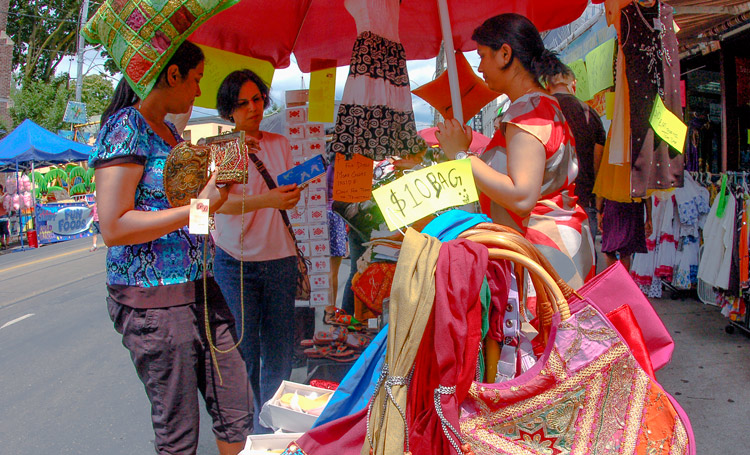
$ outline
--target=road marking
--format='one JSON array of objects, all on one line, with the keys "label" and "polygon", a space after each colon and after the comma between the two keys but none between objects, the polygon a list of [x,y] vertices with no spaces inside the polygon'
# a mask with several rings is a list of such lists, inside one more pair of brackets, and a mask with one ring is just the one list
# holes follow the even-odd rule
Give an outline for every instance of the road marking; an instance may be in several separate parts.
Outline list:
[{"label": "road marking", "polygon": [[35,315],[36,314],[30,313],[10,321],[1,326],[0,325],[0,330],[5,328],[11,325],[31,317]]},{"label": "road marking", "polygon": [[36,264],[61,257],[67,256],[73,254],[83,252],[89,250],[89,248],[83,248],[81,249],[75,250],[53,256],[48,257],[10,267],[4,269],[0,269],[0,273]]}]

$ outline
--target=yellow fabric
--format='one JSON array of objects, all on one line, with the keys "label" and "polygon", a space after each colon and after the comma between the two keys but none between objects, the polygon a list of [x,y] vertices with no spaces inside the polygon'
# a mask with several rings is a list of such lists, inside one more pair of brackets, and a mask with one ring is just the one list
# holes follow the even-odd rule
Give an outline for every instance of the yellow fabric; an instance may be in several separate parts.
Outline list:
[{"label": "yellow fabric", "polygon": [[[435,238],[408,228],[400,251],[391,291],[388,340],[385,363],[389,366],[389,376],[407,377],[412,367],[435,299],[435,273],[441,242]],[[398,410],[386,395],[385,389],[381,386],[373,399],[369,425],[373,437],[374,455],[400,454],[404,452],[404,422]],[[402,410],[406,411],[407,393],[407,386],[398,385],[391,387],[396,402]],[[370,445],[367,437],[360,454],[369,455]],[[387,402],[383,417],[383,404]],[[380,427],[381,418],[385,419]]]},{"label": "yellow fabric", "polygon": [[617,77],[615,95],[615,103],[613,116],[593,190],[594,194],[609,200],[620,202],[631,202],[630,192],[631,186],[630,141],[630,119],[628,86],[625,77],[624,56],[622,48],[618,46]]}]

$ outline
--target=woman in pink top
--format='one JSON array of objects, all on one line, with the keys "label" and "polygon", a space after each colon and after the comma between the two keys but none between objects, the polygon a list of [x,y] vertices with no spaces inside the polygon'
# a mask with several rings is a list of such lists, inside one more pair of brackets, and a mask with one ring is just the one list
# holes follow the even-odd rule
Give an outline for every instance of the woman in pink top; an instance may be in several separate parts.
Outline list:
[{"label": "woman in pink top", "polygon": [[[255,403],[254,429],[256,433],[272,432],[258,423],[258,415],[263,403],[270,399],[283,380],[288,380],[291,372],[294,335],[293,317],[297,273],[295,245],[282,217],[281,211],[293,208],[300,200],[300,189],[291,184],[270,189],[262,175],[251,161],[248,168],[248,184],[231,184],[228,200],[215,215],[216,229],[213,234],[217,248],[214,263],[215,278],[237,322],[236,329],[242,339],[239,347],[246,364]],[[217,108],[221,117],[235,123],[236,129],[244,131],[252,153],[261,161],[272,179],[293,166],[289,141],[281,135],[259,131],[264,109],[269,105],[269,89],[257,75],[248,69],[229,74],[220,86],[217,97]],[[243,287],[240,286],[240,266],[243,274]]]}]

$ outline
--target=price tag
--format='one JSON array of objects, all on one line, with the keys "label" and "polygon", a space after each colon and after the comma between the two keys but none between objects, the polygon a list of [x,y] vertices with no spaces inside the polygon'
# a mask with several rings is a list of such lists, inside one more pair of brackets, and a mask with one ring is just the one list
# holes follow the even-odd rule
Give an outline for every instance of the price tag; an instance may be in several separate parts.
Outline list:
[{"label": "price tag", "polygon": [[652,112],[650,116],[649,121],[654,131],[657,135],[680,153],[683,153],[687,131],[687,127],[675,114],[668,110],[659,96],[657,95]]},{"label": "price tag", "polygon": [[189,233],[196,235],[207,235],[209,232],[209,199],[191,199],[189,217]]},{"label": "price tag", "polygon": [[470,159],[462,159],[443,163],[410,173],[389,184],[373,190],[372,194],[381,211],[388,226],[392,230],[405,226],[432,213],[448,208],[467,204],[478,200],[478,195],[473,177]]}]

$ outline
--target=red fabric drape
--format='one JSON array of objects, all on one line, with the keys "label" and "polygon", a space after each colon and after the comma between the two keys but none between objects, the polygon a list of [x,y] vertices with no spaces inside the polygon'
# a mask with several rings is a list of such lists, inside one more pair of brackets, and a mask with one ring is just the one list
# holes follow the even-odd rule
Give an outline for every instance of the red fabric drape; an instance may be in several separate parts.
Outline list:
[{"label": "red fabric drape", "polygon": [[409,422],[410,450],[415,454],[457,454],[456,450],[449,442],[443,432],[440,419],[435,409],[433,398],[434,390],[440,385],[448,387],[456,386],[455,394],[441,396],[443,414],[453,427],[458,431],[459,404],[464,400],[475,376],[477,359],[481,337],[481,305],[479,293],[488,261],[488,248],[470,241],[461,239],[443,243],[435,272],[436,295],[433,313],[429,321],[418,353],[409,394],[408,418]]}]

